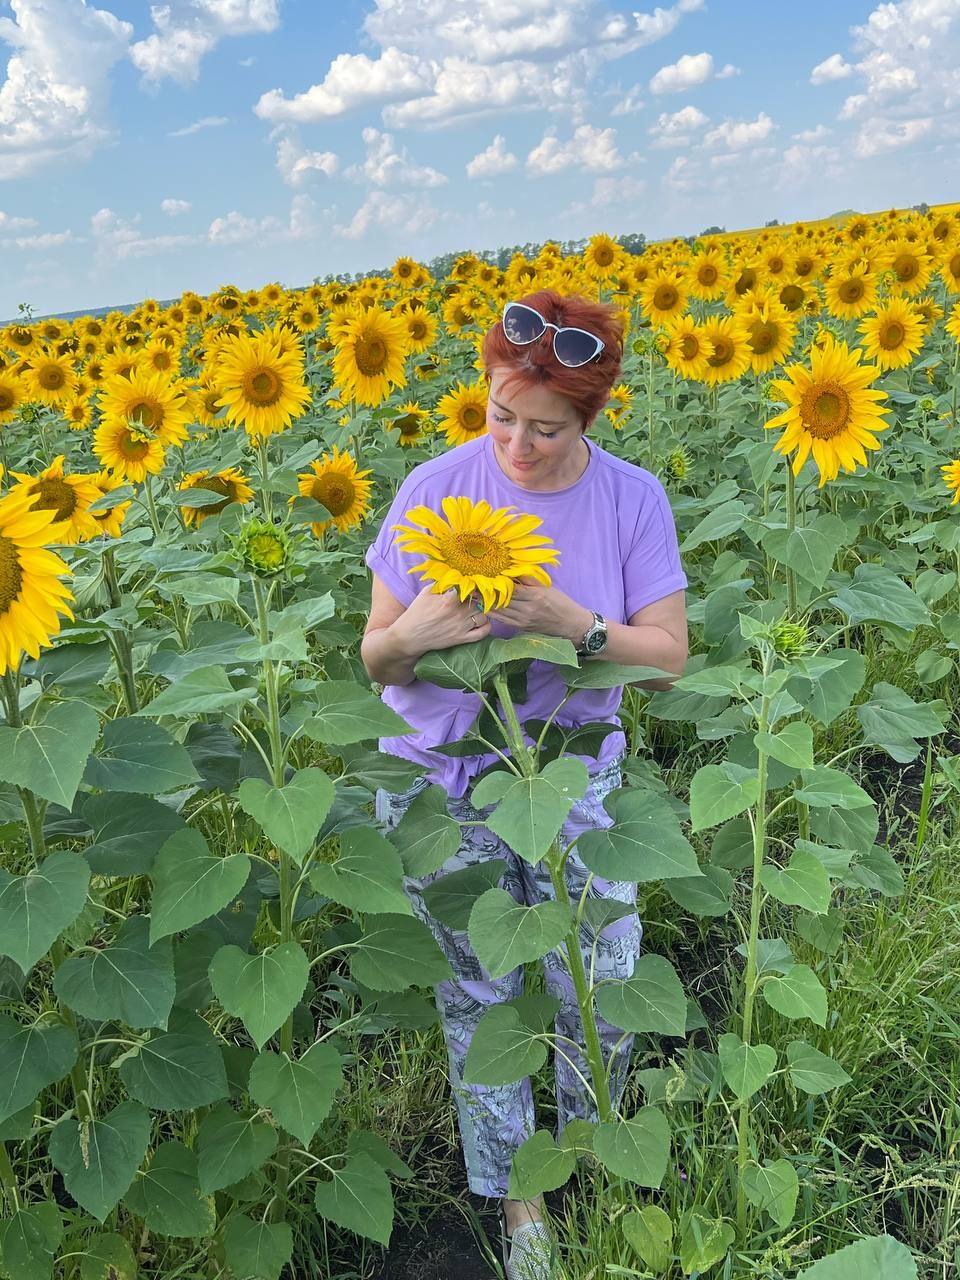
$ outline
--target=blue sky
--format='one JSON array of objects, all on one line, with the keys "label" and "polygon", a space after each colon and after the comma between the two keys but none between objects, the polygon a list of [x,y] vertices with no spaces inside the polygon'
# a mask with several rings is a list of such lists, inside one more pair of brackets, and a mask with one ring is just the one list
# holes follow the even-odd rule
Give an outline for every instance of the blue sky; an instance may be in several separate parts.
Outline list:
[{"label": "blue sky", "polygon": [[293,287],[328,273],[388,266],[401,253],[423,260],[448,250],[641,231],[650,238],[826,215],[843,208],[871,209],[960,198],[960,0],[814,0],[802,7],[738,0],[681,0],[645,10],[604,0],[175,0],[153,5],[126,0],[0,0],[0,319],[10,318],[22,300],[40,314],[211,290],[228,281],[247,289],[274,279]]}]

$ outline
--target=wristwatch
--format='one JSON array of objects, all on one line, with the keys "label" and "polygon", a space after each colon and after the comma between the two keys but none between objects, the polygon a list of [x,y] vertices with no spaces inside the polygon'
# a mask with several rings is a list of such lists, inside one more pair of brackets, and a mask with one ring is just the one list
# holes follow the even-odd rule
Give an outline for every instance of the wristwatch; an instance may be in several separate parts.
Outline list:
[{"label": "wristwatch", "polygon": [[607,643],[608,634],[606,621],[602,615],[594,611],[592,624],[586,632],[576,650],[577,656],[594,656],[602,652]]}]

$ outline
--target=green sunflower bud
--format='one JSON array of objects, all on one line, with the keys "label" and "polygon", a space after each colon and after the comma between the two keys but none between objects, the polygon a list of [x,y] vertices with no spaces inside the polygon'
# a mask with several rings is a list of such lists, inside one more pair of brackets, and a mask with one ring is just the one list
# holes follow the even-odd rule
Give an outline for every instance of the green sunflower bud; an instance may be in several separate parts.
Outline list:
[{"label": "green sunflower bud", "polygon": [[923,397],[918,401],[920,410],[925,413],[930,413],[934,411],[936,407],[935,401],[929,397]]},{"label": "green sunflower bud", "polygon": [[801,622],[794,622],[784,617],[772,625],[770,632],[770,638],[778,657],[788,661],[802,656],[807,650],[809,643],[809,634],[806,624]]},{"label": "green sunflower bud", "polygon": [[290,536],[285,529],[268,521],[254,518],[243,524],[235,543],[237,552],[246,568],[262,576],[269,576],[279,573],[292,563],[293,554]]},{"label": "green sunflower bud", "polygon": [[691,463],[690,455],[683,446],[678,446],[669,453],[665,460],[665,470],[670,477],[675,480],[683,480],[688,473]]}]

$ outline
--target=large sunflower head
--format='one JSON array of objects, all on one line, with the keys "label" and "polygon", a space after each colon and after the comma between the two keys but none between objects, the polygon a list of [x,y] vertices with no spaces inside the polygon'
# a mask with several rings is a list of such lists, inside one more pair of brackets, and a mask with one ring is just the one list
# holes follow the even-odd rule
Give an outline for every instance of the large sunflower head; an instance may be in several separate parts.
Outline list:
[{"label": "large sunflower head", "polygon": [[886,245],[885,266],[892,276],[892,283],[902,293],[909,296],[920,292],[927,287],[934,270],[934,260],[921,243],[915,243],[901,237],[894,240]]},{"label": "large sunflower head", "polygon": [[436,410],[440,418],[438,429],[445,432],[448,445],[453,446],[465,443],[487,432],[487,411],[488,387],[484,381],[467,385],[459,381],[455,388],[440,399]]},{"label": "large sunflower head", "polygon": [[7,369],[1,369],[0,374],[0,424],[11,421],[17,414],[20,406],[26,399],[23,380]]},{"label": "large sunflower head", "polygon": [[181,394],[182,386],[163,374],[137,367],[128,378],[121,375],[105,378],[98,388],[101,414],[104,421],[123,423],[158,439],[162,445],[181,445],[187,438],[192,409],[188,398]]},{"label": "large sunflower head", "polygon": [[866,449],[880,449],[875,433],[886,428],[879,402],[886,400],[886,393],[871,387],[879,371],[875,365],[862,365],[860,349],[849,350],[846,344],[828,336],[822,348],[812,347],[810,353],[810,369],[798,364],[786,366],[785,378],[772,384],[788,407],[764,425],[767,429],[786,428],[773,448],[784,455],[796,448],[792,469],[797,475],[811,452],[820,473],[820,486],[835,478],[841,465],[848,472],[855,471],[857,463],[867,464]]},{"label": "large sunflower head", "polygon": [[[92,418],[92,406],[88,395],[79,395],[75,398],[67,401],[62,407],[62,413],[67,423],[72,430],[80,431],[84,430],[90,425]],[[0,390],[0,404],[2,404],[2,390]]]},{"label": "large sunflower head", "polygon": [[279,340],[271,333],[265,332],[253,335],[241,334],[221,347],[215,362],[204,370],[205,375],[220,388],[220,407],[226,406],[228,422],[243,426],[253,440],[285,429],[304,412],[311,399],[310,389],[306,384],[302,357],[294,352],[283,352]]},{"label": "large sunflower head", "polygon": [[528,515],[511,515],[512,507],[493,509],[484,499],[476,503],[466,497],[445,497],[441,504],[446,520],[425,505],[407,511],[406,520],[416,529],[403,524],[390,526],[399,532],[396,542],[401,551],[425,555],[427,559],[409,568],[408,573],[419,573],[422,582],[433,582],[432,593],[439,594],[453,586],[463,602],[475,591],[481,595],[484,612],[509,605],[517,578],[527,576],[546,586],[550,586],[550,578],[543,565],[557,563],[559,551],[548,537],[532,533],[543,523],[539,518]]},{"label": "large sunflower head", "polygon": [[608,279],[618,271],[624,258],[624,249],[614,240],[603,232],[591,236],[583,252],[583,267],[587,274],[597,280]]},{"label": "large sunflower head", "polygon": [[702,328],[704,337],[714,350],[707,360],[702,379],[711,387],[738,378],[750,367],[751,351],[748,333],[739,316],[707,317]]},{"label": "large sunflower head", "polygon": [[17,670],[24,652],[34,659],[39,656],[41,648],[48,647],[61,628],[61,616],[74,617],[67,603],[74,596],[59,578],[73,572],[59,556],[47,549],[47,543],[58,540],[53,527],[54,513],[47,510],[31,510],[20,494],[12,492],[0,500],[0,675]]},{"label": "large sunflower head", "polygon": [[686,282],[690,292],[694,297],[709,301],[720,297],[726,289],[729,274],[721,251],[716,248],[694,254],[690,259],[687,272]]},{"label": "large sunflower head", "polygon": [[331,524],[342,532],[360,524],[368,510],[373,482],[365,478],[371,474],[370,469],[358,471],[355,459],[348,453],[341,453],[334,444],[331,455],[324,454],[311,463],[311,471],[298,474],[300,495],[312,498],[323,505],[330,514],[330,518],[310,524],[312,531],[318,538]]},{"label": "large sunflower head", "polygon": [[682,314],[686,307],[686,294],[679,276],[671,269],[665,269],[652,274],[643,285],[640,294],[641,306],[653,325],[662,325]]},{"label": "large sunflower head", "polygon": [[385,399],[392,388],[406,385],[405,358],[409,348],[409,336],[404,317],[375,304],[356,311],[340,325],[333,360],[334,378],[344,398],[356,400],[359,404],[376,407]]},{"label": "large sunflower head", "polygon": [[434,343],[437,337],[438,325],[436,318],[423,307],[416,307],[403,312],[403,321],[406,327],[410,353],[420,354],[428,350]]},{"label": "large sunflower head", "polygon": [[876,305],[877,289],[876,277],[869,271],[866,262],[862,262],[844,270],[835,266],[824,285],[826,306],[832,315],[845,320],[860,318]]},{"label": "large sunflower head", "polygon": [[214,492],[222,495],[222,501],[202,506],[191,506],[187,501],[180,508],[185,524],[199,527],[205,518],[220,512],[231,502],[248,503],[253,495],[253,490],[241,472],[235,466],[212,473],[206,470],[195,471],[184,476],[177,485],[179,490],[195,489]]},{"label": "large sunflower head", "polygon": [[923,343],[924,323],[914,306],[904,297],[892,297],[872,316],[866,317],[859,326],[863,347],[868,357],[876,361],[879,368],[884,370],[903,367],[910,364]]},{"label": "large sunflower head", "polygon": [[84,474],[67,474],[64,470],[64,455],[57,455],[52,464],[35,477],[23,473],[11,472],[19,483],[12,488],[11,494],[18,494],[27,508],[33,511],[50,511],[53,516],[48,541],[70,546],[98,535],[99,527],[87,508],[101,496],[92,476]]},{"label": "large sunflower head", "polygon": [[158,474],[163,468],[165,457],[164,446],[158,438],[150,433],[138,430],[119,419],[102,420],[94,434],[93,451],[103,467],[125,480],[139,483],[144,481],[147,474]]},{"label": "large sunflower head", "polygon": [[703,326],[697,324],[692,315],[688,313],[680,317],[666,327],[667,341],[663,351],[666,363],[677,375],[691,379],[703,379],[708,359],[713,353],[713,346],[706,337]]},{"label": "large sunflower head", "polygon": [[771,296],[760,302],[751,302],[740,314],[740,318],[747,331],[751,367],[755,373],[768,372],[787,358],[792,348],[798,322]]},{"label": "large sunflower head", "polygon": [[401,447],[412,447],[425,439],[430,428],[429,412],[413,400],[398,406],[397,416],[385,424],[388,428],[399,432],[398,442]]},{"label": "large sunflower head", "polygon": [[74,360],[70,354],[59,355],[49,350],[31,356],[31,365],[27,378],[31,398],[50,405],[59,406],[75,394]]}]

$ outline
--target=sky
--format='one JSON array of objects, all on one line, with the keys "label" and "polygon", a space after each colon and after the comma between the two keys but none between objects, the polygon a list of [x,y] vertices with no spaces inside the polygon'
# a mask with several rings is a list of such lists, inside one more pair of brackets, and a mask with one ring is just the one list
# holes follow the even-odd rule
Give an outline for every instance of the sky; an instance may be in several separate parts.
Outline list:
[{"label": "sky", "polygon": [[326,274],[386,268],[401,254],[425,261],[444,252],[641,231],[649,239],[826,216],[838,212],[960,200],[960,0],[811,0],[804,6],[745,0],[687,0],[642,10],[605,0],[172,0],[154,5],[128,0],[0,0],[0,321],[16,316],[19,302],[41,315],[212,291],[226,282],[247,290],[273,280],[296,288]]}]

